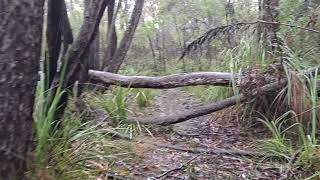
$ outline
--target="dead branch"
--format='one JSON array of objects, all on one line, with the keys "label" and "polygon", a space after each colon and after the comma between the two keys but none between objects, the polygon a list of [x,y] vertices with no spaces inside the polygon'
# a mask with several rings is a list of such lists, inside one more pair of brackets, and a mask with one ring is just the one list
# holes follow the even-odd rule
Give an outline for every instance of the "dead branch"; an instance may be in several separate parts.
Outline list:
[{"label": "dead branch", "polygon": [[148,88],[163,89],[180,87],[187,86],[205,85],[226,86],[231,86],[232,82],[233,75],[231,73],[219,72],[199,72],[184,74],[178,74],[159,77],[137,76],[126,76],[107,72],[90,70],[89,75],[92,80],[109,85],[115,85],[124,87],[137,88]]},{"label": "dead branch", "polygon": [[252,22],[241,22],[239,23],[222,26],[217,27],[210,29],[201,36],[196,39],[189,44],[182,53],[180,59],[183,59],[190,51],[195,50],[205,42],[210,42],[214,39],[220,35],[222,35],[229,31],[238,32],[241,30],[245,31],[249,29],[249,27],[254,26],[258,24],[274,24],[278,25],[283,26],[300,29],[313,33],[320,33],[320,31],[313,29],[303,27],[295,25],[282,23],[276,22],[271,22],[259,20],[258,21]]},{"label": "dead branch", "polygon": [[242,22],[240,23],[233,24],[222,26],[216,27],[211,29],[206,32],[201,36],[195,40],[190,43],[185,49],[182,53],[180,59],[183,59],[187,54],[189,52],[196,49],[200,46],[206,42],[210,42],[211,41],[220,35],[226,34],[226,33],[231,31],[233,32],[238,31],[242,29],[244,30],[249,29],[250,26],[255,25],[258,23],[256,22]]},{"label": "dead branch", "polygon": [[249,101],[255,98],[255,96],[265,94],[269,92],[276,91],[283,87],[286,83],[286,80],[282,79],[280,81],[266,85],[258,89],[253,90],[251,94],[251,96],[246,96],[243,94],[236,95],[225,99],[221,101],[206,105],[202,106],[201,106],[190,111],[184,111],[173,115],[156,117],[152,117],[140,119],[138,118],[132,118],[128,121],[137,122],[144,124],[169,125],[183,122],[193,118],[206,115],[232,106],[238,103],[242,102]]},{"label": "dead branch", "polygon": [[224,155],[244,156],[252,156],[259,157],[264,156],[266,155],[261,153],[255,152],[242,150],[233,148],[229,149],[219,148],[210,149],[198,148],[188,148],[174,145],[166,144],[155,142],[146,142],[157,146],[160,147],[176,150],[181,151],[198,154],[198,153],[205,154]]},{"label": "dead branch", "polygon": [[274,24],[284,26],[295,28],[300,29],[311,32],[316,33],[320,33],[320,31],[318,31],[314,29],[307,28],[300,26],[289,24],[282,23],[278,22],[272,22],[260,20],[258,20],[257,23],[272,24]]}]

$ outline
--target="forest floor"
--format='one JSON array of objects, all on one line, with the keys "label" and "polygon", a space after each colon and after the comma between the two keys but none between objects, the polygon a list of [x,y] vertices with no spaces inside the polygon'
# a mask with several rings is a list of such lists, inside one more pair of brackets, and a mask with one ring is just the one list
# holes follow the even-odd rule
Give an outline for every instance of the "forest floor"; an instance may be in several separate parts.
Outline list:
[{"label": "forest floor", "polygon": [[[238,149],[248,152],[252,152],[256,151],[256,137],[260,134],[250,130],[245,129],[240,126],[234,109],[230,108],[223,111],[200,117],[181,123],[173,125],[168,128],[162,127],[153,127],[150,129],[152,136],[145,135],[133,143],[131,147],[131,152],[136,156],[115,163],[114,176],[125,177],[131,179],[279,179],[282,174],[277,166],[277,163],[265,161],[261,161],[261,157],[237,155],[230,153],[214,153],[213,151],[220,148],[228,150],[233,149]],[[199,99],[183,90],[179,89],[161,90],[152,106],[143,111],[148,112],[146,116],[161,116],[173,114],[179,111],[185,111],[202,104]],[[101,175],[99,179],[104,179],[107,175]],[[194,152],[202,150],[197,153]]]}]

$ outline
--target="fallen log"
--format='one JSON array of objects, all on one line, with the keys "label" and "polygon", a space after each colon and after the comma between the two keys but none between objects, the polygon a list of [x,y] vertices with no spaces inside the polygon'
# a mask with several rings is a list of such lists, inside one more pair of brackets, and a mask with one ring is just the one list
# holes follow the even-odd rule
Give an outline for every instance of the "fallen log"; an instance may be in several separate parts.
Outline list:
[{"label": "fallen log", "polygon": [[158,77],[138,76],[127,76],[105,72],[101,71],[89,70],[90,79],[94,80],[95,82],[102,83],[109,85],[115,85],[123,87],[138,88],[145,88],[164,89],[180,87],[187,86],[205,85],[226,86],[232,86],[232,80],[234,77],[232,73],[218,72],[197,72],[185,74],[177,74]]},{"label": "fallen log", "polygon": [[250,96],[242,94],[236,95],[225,99],[221,101],[199,107],[189,111],[183,111],[173,115],[156,117],[145,118],[139,119],[141,118],[132,118],[128,119],[129,121],[134,122],[138,122],[141,124],[167,125],[174,124],[186,121],[193,118],[206,115],[232,106],[237,104],[238,103],[252,100],[253,99],[258,95],[267,94],[265,93],[276,91],[284,87],[286,83],[285,79],[280,80],[280,81],[266,85],[260,88],[253,90],[253,91]]}]

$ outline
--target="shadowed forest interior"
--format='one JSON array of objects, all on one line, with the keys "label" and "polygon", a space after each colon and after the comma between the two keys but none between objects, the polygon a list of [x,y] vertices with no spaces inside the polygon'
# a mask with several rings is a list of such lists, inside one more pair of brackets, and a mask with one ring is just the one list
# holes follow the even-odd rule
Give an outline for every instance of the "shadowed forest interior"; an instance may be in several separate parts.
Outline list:
[{"label": "shadowed forest interior", "polygon": [[3,0],[0,5],[0,179],[42,179],[46,180],[75,179],[232,179],[320,179],[320,115],[319,110],[320,84],[318,72],[320,61],[320,0],[99,0]]}]

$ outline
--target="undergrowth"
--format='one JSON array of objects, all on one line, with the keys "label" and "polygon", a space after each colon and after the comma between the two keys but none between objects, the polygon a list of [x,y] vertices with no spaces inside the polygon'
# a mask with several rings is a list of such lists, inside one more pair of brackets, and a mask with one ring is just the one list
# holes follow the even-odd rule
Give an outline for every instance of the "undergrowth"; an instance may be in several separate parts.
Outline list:
[{"label": "undergrowth", "polygon": [[146,132],[148,134],[152,135],[149,129],[146,125],[141,125],[137,122],[135,122],[128,120],[128,115],[134,113],[129,109],[136,106],[141,110],[151,105],[154,99],[156,94],[154,90],[142,89],[134,89],[117,87],[113,87],[112,90],[105,93],[97,93],[93,94],[86,98],[89,102],[93,106],[100,109],[104,109],[108,114],[107,123],[117,131],[123,134],[127,135],[131,138],[138,136]]},{"label": "undergrowth", "polygon": [[[94,179],[103,174],[107,175],[113,172],[121,172],[125,175],[131,174],[127,168],[117,164],[118,160],[129,162],[140,161],[132,150],[132,143],[128,141],[112,140],[113,135],[109,130],[122,132],[127,134],[131,137],[137,134],[138,128],[140,133],[144,127],[138,125],[121,123],[114,127],[110,127],[104,122],[94,125],[90,122],[86,123],[82,123],[82,114],[75,111],[76,108],[71,97],[67,108],[60,128],[54,129],[53,125],[54,119],[52,114],[58,108],[54,102],[50,107],[50,110],[46,114],[43,108],[48,96],[43,96],[41,93],[43,89],[39,86],[37,102],[38,106],[35,114],[37,135],[37,144],[35,156],[36,160],[33,168],[29,175],[30,179]],[[109,99],[108,103],[112,105],[112,101],[118,101],[118,107],[124,108],[124,102],[125,94],[122,90],[114,94],[119,97]],[[58,101],[62,93],[58,93],[53,102]],[[124,109],[116,111],[123,113]],[[117,115],[117,118],[122,117]]]},{"label": "undergrowth", "polygon": [[[271,137],[260,141],[260,146],[262,151],[278,157],[282,157],[285,161],[294,163],[288,168],[299,167],[306,176],[308,175],[313,178],[320,178],[319,174],[320,168],[320,150],[318,134],[319,121],[318,112],[319,106],[317,92],[317,77],[318,71],[316,70],[316,75],[311,77],[305,76],[305,80],[308,92],[303,92],[308,94],[308,96],[303,96],[299,106],[304,108],[297,112],[290,110],[279,117],[271,120],[261,114],[262,119],[259,119],[271,133]],[[287,97],[289,109],[291,107],[295,108],[295,106],[291,105],[293,99],[301,98],[291,91],[295,91],[292,86],[296,85],[297,83],[288,78]],[[303,91],[303,87],[299,87],[299,91]],[[305,107],[305,103],[311,104]],[[309,107],[309,109],[305,108]]]}]

